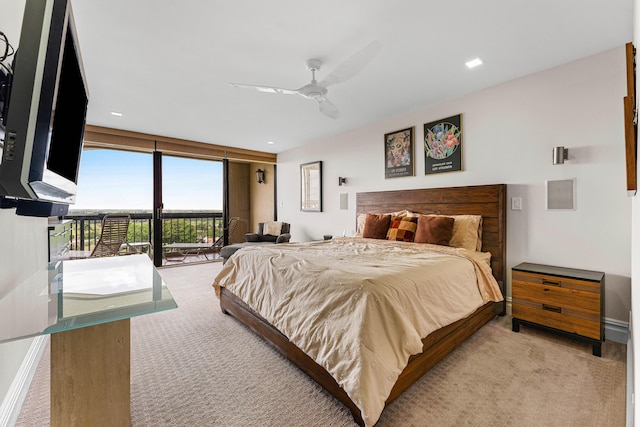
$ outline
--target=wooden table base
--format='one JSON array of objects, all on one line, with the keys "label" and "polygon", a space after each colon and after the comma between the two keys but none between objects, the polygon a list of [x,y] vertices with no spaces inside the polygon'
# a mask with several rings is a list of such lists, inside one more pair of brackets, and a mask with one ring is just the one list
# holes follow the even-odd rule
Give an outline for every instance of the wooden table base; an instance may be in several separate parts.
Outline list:
[{"label": "wooden table base", "polygon": [[52,334],[51,340],[51,427],[94,426],[130,426],[130,318],[118,321]]}]

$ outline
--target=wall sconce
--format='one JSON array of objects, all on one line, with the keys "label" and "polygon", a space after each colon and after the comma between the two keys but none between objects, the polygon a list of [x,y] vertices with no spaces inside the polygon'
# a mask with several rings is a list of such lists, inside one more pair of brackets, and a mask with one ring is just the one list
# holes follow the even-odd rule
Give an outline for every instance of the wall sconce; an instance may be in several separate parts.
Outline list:
[{"label": "wall sconce", "polygon": [[255,173],[256,175],[256,179],[258,184],[261,184],[265,182],[265,171],[261,169],[257,169]]},{"label": "wall sconce", "polygon": [[554,147],[553,152],[553,164],[555,165],[560,164],[564,164],[564,160],[568,160],[568,149],[563,147],[564,146],[557,146],[559,147]]},{"label": "wall sconce", "polygon": [[338,180],[338,185],[341,186],[345,184],[346,184],[347,180],[347,178],[345,177],[339,177]]}]

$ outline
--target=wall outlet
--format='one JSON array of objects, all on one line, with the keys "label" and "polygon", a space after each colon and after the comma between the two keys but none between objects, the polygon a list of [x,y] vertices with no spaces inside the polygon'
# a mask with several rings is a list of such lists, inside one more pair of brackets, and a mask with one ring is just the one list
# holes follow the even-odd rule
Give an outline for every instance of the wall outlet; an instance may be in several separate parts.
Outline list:
[{"label": "wall outlet", "polygon": [[522,197],[512,197],[511,200],[511,209],[514,210],[522,210]]}]

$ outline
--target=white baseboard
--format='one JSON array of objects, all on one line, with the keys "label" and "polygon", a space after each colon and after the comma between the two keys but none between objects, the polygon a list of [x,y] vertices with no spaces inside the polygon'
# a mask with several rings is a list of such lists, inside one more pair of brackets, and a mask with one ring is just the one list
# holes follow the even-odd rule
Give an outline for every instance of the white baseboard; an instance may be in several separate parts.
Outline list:
[{"label": "white baseboard", "polygon": [[627,344],[629,336],[629,323],[620,321],[615,319],[605,318],[605,336],[606,340],[608,340],[624,344]]},{"label": "white baseboard", "polygon": [[22,407],[39,362],[49,339],[49,335],[43,335],[35,337],[6,395],[4,400],[0,406],[0,427],[11,427],[15,425],[19,416]]},{"label": "white baseboard", "polygon": [[634,356],[633,333],[632,312],[629,313],[629,323],[628,327],[629,335],[628,333],[629,338],[627,342],[627,374],[626,383],[627,387],[626,392],[626,427],[634,427],[635,400],[634,391],[635,390],[634,375]]}]

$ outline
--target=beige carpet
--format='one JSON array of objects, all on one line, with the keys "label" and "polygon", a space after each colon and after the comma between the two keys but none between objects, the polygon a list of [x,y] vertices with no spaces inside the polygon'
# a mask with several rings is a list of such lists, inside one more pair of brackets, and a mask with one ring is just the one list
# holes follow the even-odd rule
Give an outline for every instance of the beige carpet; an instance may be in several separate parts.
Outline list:
[{"label": "beige carpet", "polygon": [[[132,319],[131,409],[133,426],[354,426],[351,416],[343,406],[233,318],[222,314],[210,283],[220,267],[219,262],[163,269],[161,273],[179,305],[178,309]],[[625,426],[625,345],[610,342],[603,344],[603,358],[592,357],[590,346],[523,326],[520,333],[510,332],[510,318],[504,317],[492,321],[433,369],[386,409],[376,427],[432,426]],[[49,396],[49,357],[45,356],[39,366],[18,422],[18,426],[48,426]]]}]

